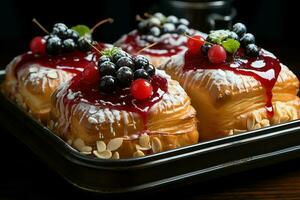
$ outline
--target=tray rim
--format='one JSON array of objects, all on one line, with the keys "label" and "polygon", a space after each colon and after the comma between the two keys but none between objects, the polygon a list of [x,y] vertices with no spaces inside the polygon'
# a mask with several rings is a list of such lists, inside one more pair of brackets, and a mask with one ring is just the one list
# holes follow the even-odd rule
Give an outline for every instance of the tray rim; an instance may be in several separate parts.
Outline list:
[{"label": "tray rim", "polygon": [[[115,170],[123,170],[127,168],[142,168],[151,163],[152,166],[158,165],[162,163],[169,162],[189,155],[189,156],[226,147],[231,146],[240,145],[260,139],[273,137],[283,132],[267,132],[270,130],[277,129],[281,129],[287,126],[296,126],[291,130],[296,129],[294,130],[300,129],[300,119],[295,120],[254,130],[248,131],[234,135],[224,137],[203,142],[199,142],[196,144],[186,146],[141,157],[135,158],[124,158],[116,160],[110,159],[102,159],[89,156],[82,154],[75,149],[65,141],[44,125],[32,116],[28,114],[25,110],[8,98],[0,91],[0,98],[7,102],[19,112],[20,112],[30,120],[31,120],[36,127],[48,133],[49,137],[55,140],[65,149],[64,157],[66,152],[71,154],[66,157],[69,161],[75,162],[78,164],[84,165],[88,167],[94,167],[100,169],[105,169],[107,168],[112,169],[111,167],[113,166]],[[1,80],[5,74],[5,70],[0,70],[0,82],[2,82]],[[286,132],[290,132],[291,129],[286,129]]]},{"label": "tray rim", "polygon": [[[300,119],[247,132],[183,147],[150,155],[144,157],[115,160],[109,160],[90,157],[79,153],[54,133],[31,116],[26,111],[6,97],[0,91],[0,102],[3,102],[10,106],[12,110],[5,107],[1,104],[0,107],[14,115],[16,120],[30,120],[31,129],[34,130],[31,137],[37,137],[38,142],[46,140],[52,140],[47,144],[49,148],[53,148],[54,154],[60,157],[70,164],[78,165],[76,166],[83,170],[91,170],[91,168],[98,173],[102,173],[107,171],[115,173],[137,170],[140,174],[148,169],[169,166],[168,164],[179,163],[183,159],[189,159],[189,161],[197,157],[202,159],[206,154],[212,154],[219,151],[231,149],[243,148],[243,145],[256,145],[264,141],[275,141],[271,138],[277,139],[289,134],[296,134],[300,133]],[[52,169],[65,179],[65,180],[79,189],[103,195],[124,194],[124,193],[141,192],[164,187],[173,187],[173,185],[182,185],[182,183],[191,182],[197,180],[201,182],[217,177],[283,161],[291,158],[300,157],[300,143],[292,144],[286,148],[276,147],[271,147],[271,151],[265,151],[268,153],[261,153],[258,151],[254,154],[231,158],[227,159],[226,162],[219,161],[211,165],[205,166],[200,166],[196,169],[189,168],[182,172],[178,171],[165,177],[160,177],[138,183],[133,181],[131,185],[123,187],[104,185],[96,187],[89,182],[79,182],[83,180],[70,177],[67,173],[51,163],[51,157],[47,157],[37,152],[27,143],[21,139],[22,142],[26,145],[45,162],[51,164]],[[0,82],[4,75],[0,73]],[[18,133],[10,133],[18,137]]]}]

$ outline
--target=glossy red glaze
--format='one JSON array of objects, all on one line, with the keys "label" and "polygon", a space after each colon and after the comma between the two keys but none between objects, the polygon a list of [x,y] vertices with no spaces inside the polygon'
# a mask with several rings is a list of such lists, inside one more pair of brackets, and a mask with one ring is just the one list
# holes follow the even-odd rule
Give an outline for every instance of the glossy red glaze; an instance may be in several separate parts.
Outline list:
[{"label": "glossy red glaze", "polygon": [[100,92],[98,87],[98,83],[86,85],[83,81],[81,73],[79,75],[73,78],[69,87],[73,92],[80,92],[81,94],[76,98],[71,100],[67,99],[67,93],[64,98],[64,104],[76,104],[80,102],[87,102],[92,105],[118,110],[123,110],[129,112],[133,112],[138,114],[142,117],[144,124],[144,128],[146,129],[148,113],[152,106],[159,102],[163,96],[168,90],[168,84],[166,79],[158,75],[152,76],[150,82],[153,88],[153,92],[151,96],[147,99],[143,101],[135,99],[132,95],[129,87],[124,89],[119,89],[113,94],[105,94]]},{"label": "glossy red glaze", "polygon": [[[180,44],[180,45],[175,46],[167,41],[167,38],[162,39],[159,43],[150,48],[143,51],[142,54],[144,54],[152,56],[173,56],[186,49],[186,40],[185,36],[174,34],[170,35],[171,38],[175,40],[179,40],[180,38],[184,38],[184,39]],[[152,44],[148,42],[141,38],[141,34],[140,36],[137,31],[135,31],[130,33],[126,36],[125,40],[122,44],[122,49],[130,53],[135,53],[147,46],[144,44]]]},{"label": "glossy red glaze", "polygon": [[[272,90],[277,80],[279,74],[281,70],[280,61],[269,53],[263,50],[260,51],[260,56],[258,57],[245,59],[244,53],[241,48],[237,54],[235,59],[219,64],[213,64],[209,61],[207,57],[206,57],[201,54],[196,55],[187,51],[185,54],[185,61],[184,70],[210,69],[219,69],[233,71],[234,73],[252,77],[259,81],[265,90],[266,98],[266,102],[265,107],[269,118],[272,118],[274,114],[272,103]],[[255,61],[259,62],[264,63],[264,66],[255,66]]]},{"label": "glossy red glaze", "polygon": [[[78,103],[81,101],[87,102],[94,105],[117,110],[123,110],[139,114],[142,118],[146,129],[148,113],[154,104],[160,101],[162,97],[168,90],[168,84],[166,79],[157,75],[152,76],[150,82],[153,88],[153,93],[146,101],[138,101],[131,95],[130,88],[122,89],[117,90],[115,94],[105,94],[100,92],[98,87],[99,79],[97,72],[97,67],[95,63],[100,56],[98,52],[94,50],[88,52],[75,51],[70,53],[55,56],[43,55],[35,55],[30,52],[24,54],[15,69],[15,73],[17,76],[18,71],[32,63],[39,64],[44,67],[64,70],[76,74],[71,81],[71,85],[68,87],[74,92],[80,92],[81,96],[69,101],[66,93],[64,97],[64,104],[73,104]],[[100,50],[104,48],[104,45],[100,44],[96,47]]]},{"label": "glossy red glaze", "polygon": [[[60,54],[61,55],[51,56],[46,54],[42,55],[36,55],[31,53],[33,52],[28,52],[22,55],[22,57],[20,61],[17,65],[15,69],[15,73],[17,76],[18,71],[24,67],[28,66],[28,64],[32,63],[42,65],[40,66],[56,69],[61,69],[72,73],[77,74],[81,73],[86,66],[92,62],[96,62],[99,57],[100,56],[98,52],[93,49],[91,51],[87,52],[79,51],[77,50],[70,53]],[[97,49],[101,50],[106,46],[103,44],[100,44],[96,45]]]}]

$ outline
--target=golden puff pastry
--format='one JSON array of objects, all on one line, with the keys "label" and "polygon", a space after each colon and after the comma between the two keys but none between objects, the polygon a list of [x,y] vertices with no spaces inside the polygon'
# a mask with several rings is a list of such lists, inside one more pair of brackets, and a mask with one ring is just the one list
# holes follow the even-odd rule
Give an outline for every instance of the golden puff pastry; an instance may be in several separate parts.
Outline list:
[{"label": "golden puff pastry", "polygon": [[280,123],[294,120],[299,118],[300,101],[297,95],[299,88],[299,82],[294,73],[276,59],[274,55],[262,49],[258,58],[240,59],[222,64],[213,65],[207,61],[207,57],[190,55],[188,51],[177,56],[172,57],[168,62],[160,67],[166,71],[172,78],[178,81],[183,87],[192,100],[192,104],[197,112],[197,117],[199,121],[198,129],[200,136],[200,140],[207,140],[221,137]]},{"label": "golden puff pastry", "polygon": [[5,95],[12,100],[29,112],[38,119],[42,121],[46,121],[48,117],[50,110],[50,96],[56,89],[60,84],[72,78],[72,74],[64,71],[50,68],[42,66],[37,63],[26,63],[27,66],[19,70],[16,75],[16,68],[21,60],[22,56],[18,56],[7,66],[5,79],[2,86],[2,90]]},{"label": "golden puff pastry", "polygon": [[[17,103],[39,120],[46,122],[49,116],[51,96],[58,86],[69,80],[75,75],[83,71],[83,69],[93,61],[97,55],[94,51],[88,52],[82,52],[76,51],[74,52],[55,56],[43,55],[35,55],[30,52],[28,52],[13,59],[6,67],[6,75],[2,87],[3,93],[9,98]],[[100,49],[105,48],[110,46],[106,44],[102,44],[97,46]]]},{"label": "golden puff pastry", "polygon": [[[81,85],[74,87],[76,84],[76,77],[62,86],[53,94],[51,103],[52,107],[51,116],[49,127],[61,137],[83,154],[94,154],[97,158],[113,159],[138,157],[184,146],[194,144],[198,142],[198,135],[196,117],[196,113],[190,102],[189,98],[178,82],[173,80],[162,71],[156,69],[155,80],[152,78],[151,84],[167,84],[164,86],[160,85],[156,91],[155,89],[152,97],[140,106],[135,100],[123,101],[118,99],[127,98],[128,93],[120,96],[116,95],[102,97],[102,93],[90,95],[88,87],[84,86],[82,90],[78,89]],[[95,99],[96,95],[98,104],[89,99]]]}]

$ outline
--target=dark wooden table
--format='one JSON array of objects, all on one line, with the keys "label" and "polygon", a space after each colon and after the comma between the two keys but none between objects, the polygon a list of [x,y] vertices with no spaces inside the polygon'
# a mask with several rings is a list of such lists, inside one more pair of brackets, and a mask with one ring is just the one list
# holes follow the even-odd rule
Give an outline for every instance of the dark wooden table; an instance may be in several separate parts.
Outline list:
[{"label": "dark wooden table", "polygon": [[[175,195],[176,199],[223,199],[289,199],[300,199],[300,164],[299,166],[300,159],[297,159],[270,166],[227,176],[207,182],[189,185],[171,190],[148,194],[147,197],[156,198],[168,195]],[[64,180],[38,158],[24,145],[6,131],[1,130],[1,140],[0,151],[2,155],[0,166],[0,199],[58,199],[74,197],[77,199],[106,199],[87,194],[78,190]],[[138,199],[145,198],[145,193],[135,197]]]}]

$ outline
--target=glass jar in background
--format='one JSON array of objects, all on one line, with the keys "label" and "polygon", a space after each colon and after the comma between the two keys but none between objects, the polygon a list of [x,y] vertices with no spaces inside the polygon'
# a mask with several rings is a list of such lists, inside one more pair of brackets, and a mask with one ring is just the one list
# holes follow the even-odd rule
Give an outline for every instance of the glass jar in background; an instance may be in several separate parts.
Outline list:
[{"label": "glass jar in background", "polygon": [[236,15],[236,10],[232,6],[232,0],[173,0],[162,0],[160,8],[164,8],[164,12],[167,14],[173,14],[178,16],[187,18],[191,23],[191,27],[200,30],[204,32],[208,32],[209,30],[218,29],[225,29],[231,26],[233,20]]}]

